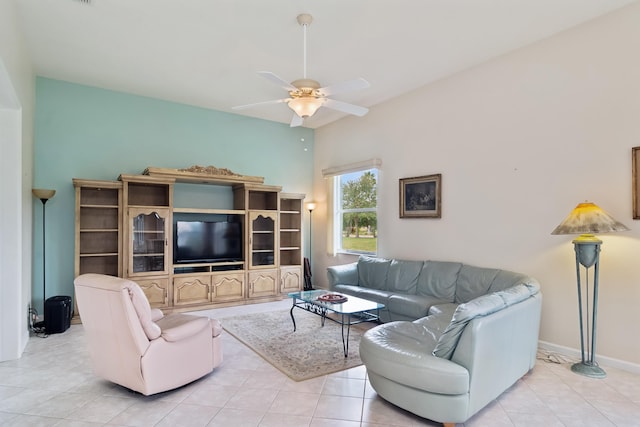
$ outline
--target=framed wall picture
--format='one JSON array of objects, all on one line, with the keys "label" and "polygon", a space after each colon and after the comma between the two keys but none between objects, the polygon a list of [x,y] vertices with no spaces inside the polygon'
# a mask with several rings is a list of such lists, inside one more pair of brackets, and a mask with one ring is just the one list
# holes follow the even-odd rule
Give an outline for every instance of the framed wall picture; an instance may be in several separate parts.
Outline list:
[{"label": "framed wall picture", "polygon": [[433,174],[424,176],[408,178],[403,178],[399,180],[400,204],[400,218],[441,218],[441,183],[442,179],[441,174]]},{"label": "framed wall picture", "polygon": [[639,180],[640,170],[640,147],[632,147],[632,193],[633,215],[633,219],[640,219],[640,184]]}]

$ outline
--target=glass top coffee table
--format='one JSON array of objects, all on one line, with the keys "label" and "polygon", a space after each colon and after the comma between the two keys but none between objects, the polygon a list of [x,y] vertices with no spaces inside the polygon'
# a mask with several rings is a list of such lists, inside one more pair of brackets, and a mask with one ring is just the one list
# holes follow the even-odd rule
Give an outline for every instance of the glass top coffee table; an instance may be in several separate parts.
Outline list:
[{"label": "glass top coffee table", "polygon": [[[321,323],[323,327],[326,318],[341,325],[344,356],[348,356],[350,326],[365,322],[372,322],[379,321],[379,310],[385,308],[385,305],[372,301],[348,295],[337,294],[333,292],[325,290],[313,290],[289,293],[288,297],[292,298],[292,306],[290,313],[294,328],[296,331],[296,325],[293,312],[296,307],[315,314],[321,317]],[[336,295],[343,296],[346,300],[336,299]],[[326,316],[334,312],[336,316]],[[322,299],[327,297],[327,301]]]}]

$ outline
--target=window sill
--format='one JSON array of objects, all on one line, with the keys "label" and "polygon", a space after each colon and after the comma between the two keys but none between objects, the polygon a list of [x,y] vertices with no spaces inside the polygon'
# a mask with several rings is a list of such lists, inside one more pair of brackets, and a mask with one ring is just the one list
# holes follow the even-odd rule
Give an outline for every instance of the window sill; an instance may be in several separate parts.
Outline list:
[{"label": "window sill", "polygon": [[358,256],[363,255],[375,257],[377,254],[376,252],[356,251],[351,251],[340,249],[336,250],[336,254],[345,255],[349,255]]}]

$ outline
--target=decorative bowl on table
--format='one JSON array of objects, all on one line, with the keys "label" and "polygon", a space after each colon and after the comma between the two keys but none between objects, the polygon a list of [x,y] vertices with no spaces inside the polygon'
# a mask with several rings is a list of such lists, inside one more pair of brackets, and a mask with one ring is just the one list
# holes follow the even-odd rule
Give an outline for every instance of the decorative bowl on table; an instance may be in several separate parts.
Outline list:
[{"label": "decorative bowl on table", "polygon": [[317,300],[322,302],[335,303],[341,303],[346,302],[348,298],[345,296],[341,294],[333,293],[328,293],[317,297]]}]

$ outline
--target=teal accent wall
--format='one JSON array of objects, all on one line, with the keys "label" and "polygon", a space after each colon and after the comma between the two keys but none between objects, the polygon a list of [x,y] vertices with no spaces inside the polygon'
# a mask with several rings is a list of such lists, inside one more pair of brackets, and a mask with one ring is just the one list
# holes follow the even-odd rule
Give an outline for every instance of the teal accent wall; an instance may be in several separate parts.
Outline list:
[{"label": "teal accent wall", "polygon": [[[284,192],[312,194],[312,184],[314,131],[303,127],[292,128],[284,124],[144,97],[38,77],[36,83],[35,140],[34,147],[34,188],[52,188],[57,193],[46,205],[46,296],[73,295],[74,261],[74,216],[75,196],[72,178],[116,180],[119,174],[140,174],[146,167],[183,168],[195,165],[223,167],[240,174],[265,177],[265,184],[282,186]],[[42,310],[42,203],[34,198],[33,302]],[[201,191],[184,185],[185,192],[175,198],[178,205],[197,207],[202,204]]]}]

